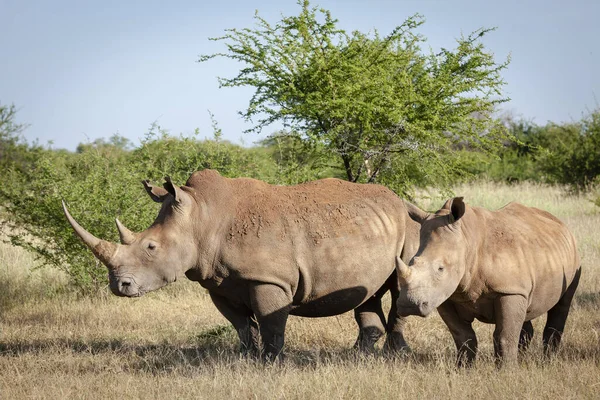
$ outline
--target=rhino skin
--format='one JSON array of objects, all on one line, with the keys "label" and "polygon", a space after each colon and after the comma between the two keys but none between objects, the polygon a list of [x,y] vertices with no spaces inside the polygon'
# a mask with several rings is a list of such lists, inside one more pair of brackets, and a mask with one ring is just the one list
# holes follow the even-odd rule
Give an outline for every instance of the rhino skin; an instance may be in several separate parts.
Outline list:
[{"label": "rhino skin", "polygon": [[516,361],[519,348],[525,350],[533,336],[532,319],[547,312],[547,321],[543,334],[543,344],[546,356],[556,351],[560,343],[571,302],[581,275],[580,261],[574,237],[561,221],[548,212],[513,202],[496,211],[467,206],[460,196],[447,201],[441,209],[432,215],[407,202],[410,217],[421,224],[419,250],[408,266],[400,257],[396,260],[401,289],[397,305],[400,314],[425,316],[436,308],[453,336],[458,352],[458,365],[471,365],[477,353],[477,339],[471,323],[476,319],[497,325],[494,332],[494,351],[498,365],[511,364]]},{"label": "rhino skin", "polygon": [[[386,349],[393,350],[408,348],[401,332],[405,320],[395,311],[399,287],[395,266],[397,255],[408,262],[418,248],[419,224],[410,219],[403,201],[387,188],[372,184],[357,184],[330,178],[294,186],[275,186],[249,178],[229,179],[210,169],[193,173],[184,186],[176,186],[167,177],[163,188],[144,182],[148,195],[162,205],[157,218],[148,229],[140,233],[132,233],[117,219],[121,245],[97,239],[74,221],[63,202],[65,215],[78,235],[108,268],[111,292],[119,296],[140,296],[174,281],[181,273],[206,288],[215,306],[237,331],[243,352],[274,359],[283,349],[285,325],[289,314],[307,317],[333,316],[353,310],[360,332],[355,347],[373,352],[375,342],[387,332]],[[392,306],[386,323],[380,299],[388,291],[392,292]]]}]

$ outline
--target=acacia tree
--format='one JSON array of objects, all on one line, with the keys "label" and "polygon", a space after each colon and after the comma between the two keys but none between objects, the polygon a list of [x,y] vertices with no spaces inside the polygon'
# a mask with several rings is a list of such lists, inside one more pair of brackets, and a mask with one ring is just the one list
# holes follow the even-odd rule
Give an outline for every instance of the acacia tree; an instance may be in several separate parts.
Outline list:
[{"label": "acacia tree", "polygon": [[244,119],[254,124],[247,132],[258,132],[276,121],[308,141],[320,144],[325,151],[338,157],[349,180],[354,182],[384,180],[401,191],[408,189],[402,184],[417,176],[419,181],[431,181],[436,174],[445,179],[455,172],[451,149],[454,143],[467,144],[488,151],[495,150],[505,133],[491,116],[496,105],[508,100],[502,94],[503,79],[500,72],[507,67],[509,60],[496,64],[492,53],[486,50],[480,40],[491,29],[480,29],[465,37],[458,38],[456,49],[424,52],[421,47],[427,40],[415,32],[425,19],[418,14],[411,17],[383,38],[377,31],[367,34],[356,31],[349,33],[337,27],[337,22],[327,10],[311,7],[308,0],[299,0],[300,13],[271,24],[257,14],[255,28],[227,29],[225,35],[211,40],[224,41],[227,51],[200,56],[199,63],[218,57],[224,57],[242,63],[243,67],[235,77],[218,77],[221,87],[251,86],[256,89],[246,110],[240,112]]}]

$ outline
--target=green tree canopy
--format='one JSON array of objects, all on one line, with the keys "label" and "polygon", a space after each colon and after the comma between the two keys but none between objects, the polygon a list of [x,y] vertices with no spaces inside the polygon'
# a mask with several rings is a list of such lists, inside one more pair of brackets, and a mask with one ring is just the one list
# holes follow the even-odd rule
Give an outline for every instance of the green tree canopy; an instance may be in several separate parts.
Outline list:
[{"label": "green tree canopy", "polygon": [[[254,125],[247,131],[259,131],[275,122],[282,123],[285,128],[298,133],[307,141],[319,143],[324,150],[338,156],[349,181],[374,181],[385,173],[389,182],[410,180],[407,174],[415,173],[431,180],[436,173],[443,177],[453,173],[451,144],[461,142],[490,151],[499,145],[504,134],[492,117],[496,105],[508,100],[502,94],[503,80],[500,72],[507,67],[509,60],[497,64],[492,53],[486,50],[480,39],[491,29],[480,29],[465,37],[458,38],[456,49],[424,52],[421,47],[427,40],[415,31],[425,22],[422,16],[415,14],[383,38],[377,31],[367,34],[356,31],[349,33],[337,27],[337,20],[326,10],[310,6],[309,1],[299,0],[300,13],[271,24],[256,13],[256,28],[227,29],[224,36],[210,40],[224,41],[227,51],[199,57],[201,63],[216,57],[223,57],[240,62],[244,66],[235,77],[219,77],[221,87],[249,86],[256,88],[247,109],[239,113]],[[403,160],[418,161],[418,165],[409,165]]]}]

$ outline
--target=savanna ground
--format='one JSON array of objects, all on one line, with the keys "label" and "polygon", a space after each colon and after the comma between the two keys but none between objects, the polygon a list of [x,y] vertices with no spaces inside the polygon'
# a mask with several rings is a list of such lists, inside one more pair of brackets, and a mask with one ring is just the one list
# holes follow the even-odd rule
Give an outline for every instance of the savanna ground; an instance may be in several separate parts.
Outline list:
[{"label": "savanna ground", "polygon": [[[512,200],[545,209],[560,217],[571,228],[578,240],[583,264],[583,274],[567,324],[561,352],[550,360],[542,358],[541,339],[544,317],[534,321],[536,334],[530,350],[521,356],[518,368],[497,370],[492,357],[492,326],[474,323],[480,343],[480,351],[475,368],[458,371],[454,366],[455,349],[449,333],[437,315],[424,319],[410,317],[405,335],[413,350],[412,354],[402,357],[388,357],[379,352],[372,356],[360,356],[350,349],[357,333],[352,314],[320,319],[290,318],[287,330],[286,359],[282,365],[266,365],[237,355],[237,337],[201,287],[183,279],[164,289],[137,299],[116,298],[104,293],[91,298],[78,298],[65,290],[66,280],[56,271],[34,270],[35,263],[30,254],[6,244],[0,244],[0,398],[5,399],[32,398],[56,399],[77,398],[288,398],[297,399],[324,398],[600,398],[600,209],[582,196],[568,196],[560,188],[526,184],[512,186],[481,183],[456,187],[454,191],[470,204],[497,208]],[[440,198],[429,199],[425,192],[417,203],[424,208],[436,209],[444,202]]]}]

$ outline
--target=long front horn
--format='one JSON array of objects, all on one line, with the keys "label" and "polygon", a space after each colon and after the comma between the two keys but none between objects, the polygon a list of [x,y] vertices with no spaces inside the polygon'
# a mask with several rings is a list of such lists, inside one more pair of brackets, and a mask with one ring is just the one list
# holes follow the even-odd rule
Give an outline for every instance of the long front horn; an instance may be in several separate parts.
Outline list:
[{"label": "long front horn", "polygon": [[96,257],[106,265],[109,266],[110,261],[117,249],[117,245],[113,243],[99,239],[87,231],[76,222],[69,212],[64,201],[62,203],[64,214],[76,233],[82,240],[92,251]]},{"label": "long front horn", "polygon": [[401,258],[400,256],[396,256],[396,266],[399,277],[403,279],[403,280],[407,280],[410,276],[412,271],[411,270],[404,262]]},{"label": "long front horn", "polygon": [[120,222],[118,218],[115,219],[115,220],[117,228],[119,232],[120,239],[122,244],[127,245],[132,244],[136,237],[135,233],[131,231]]}]

